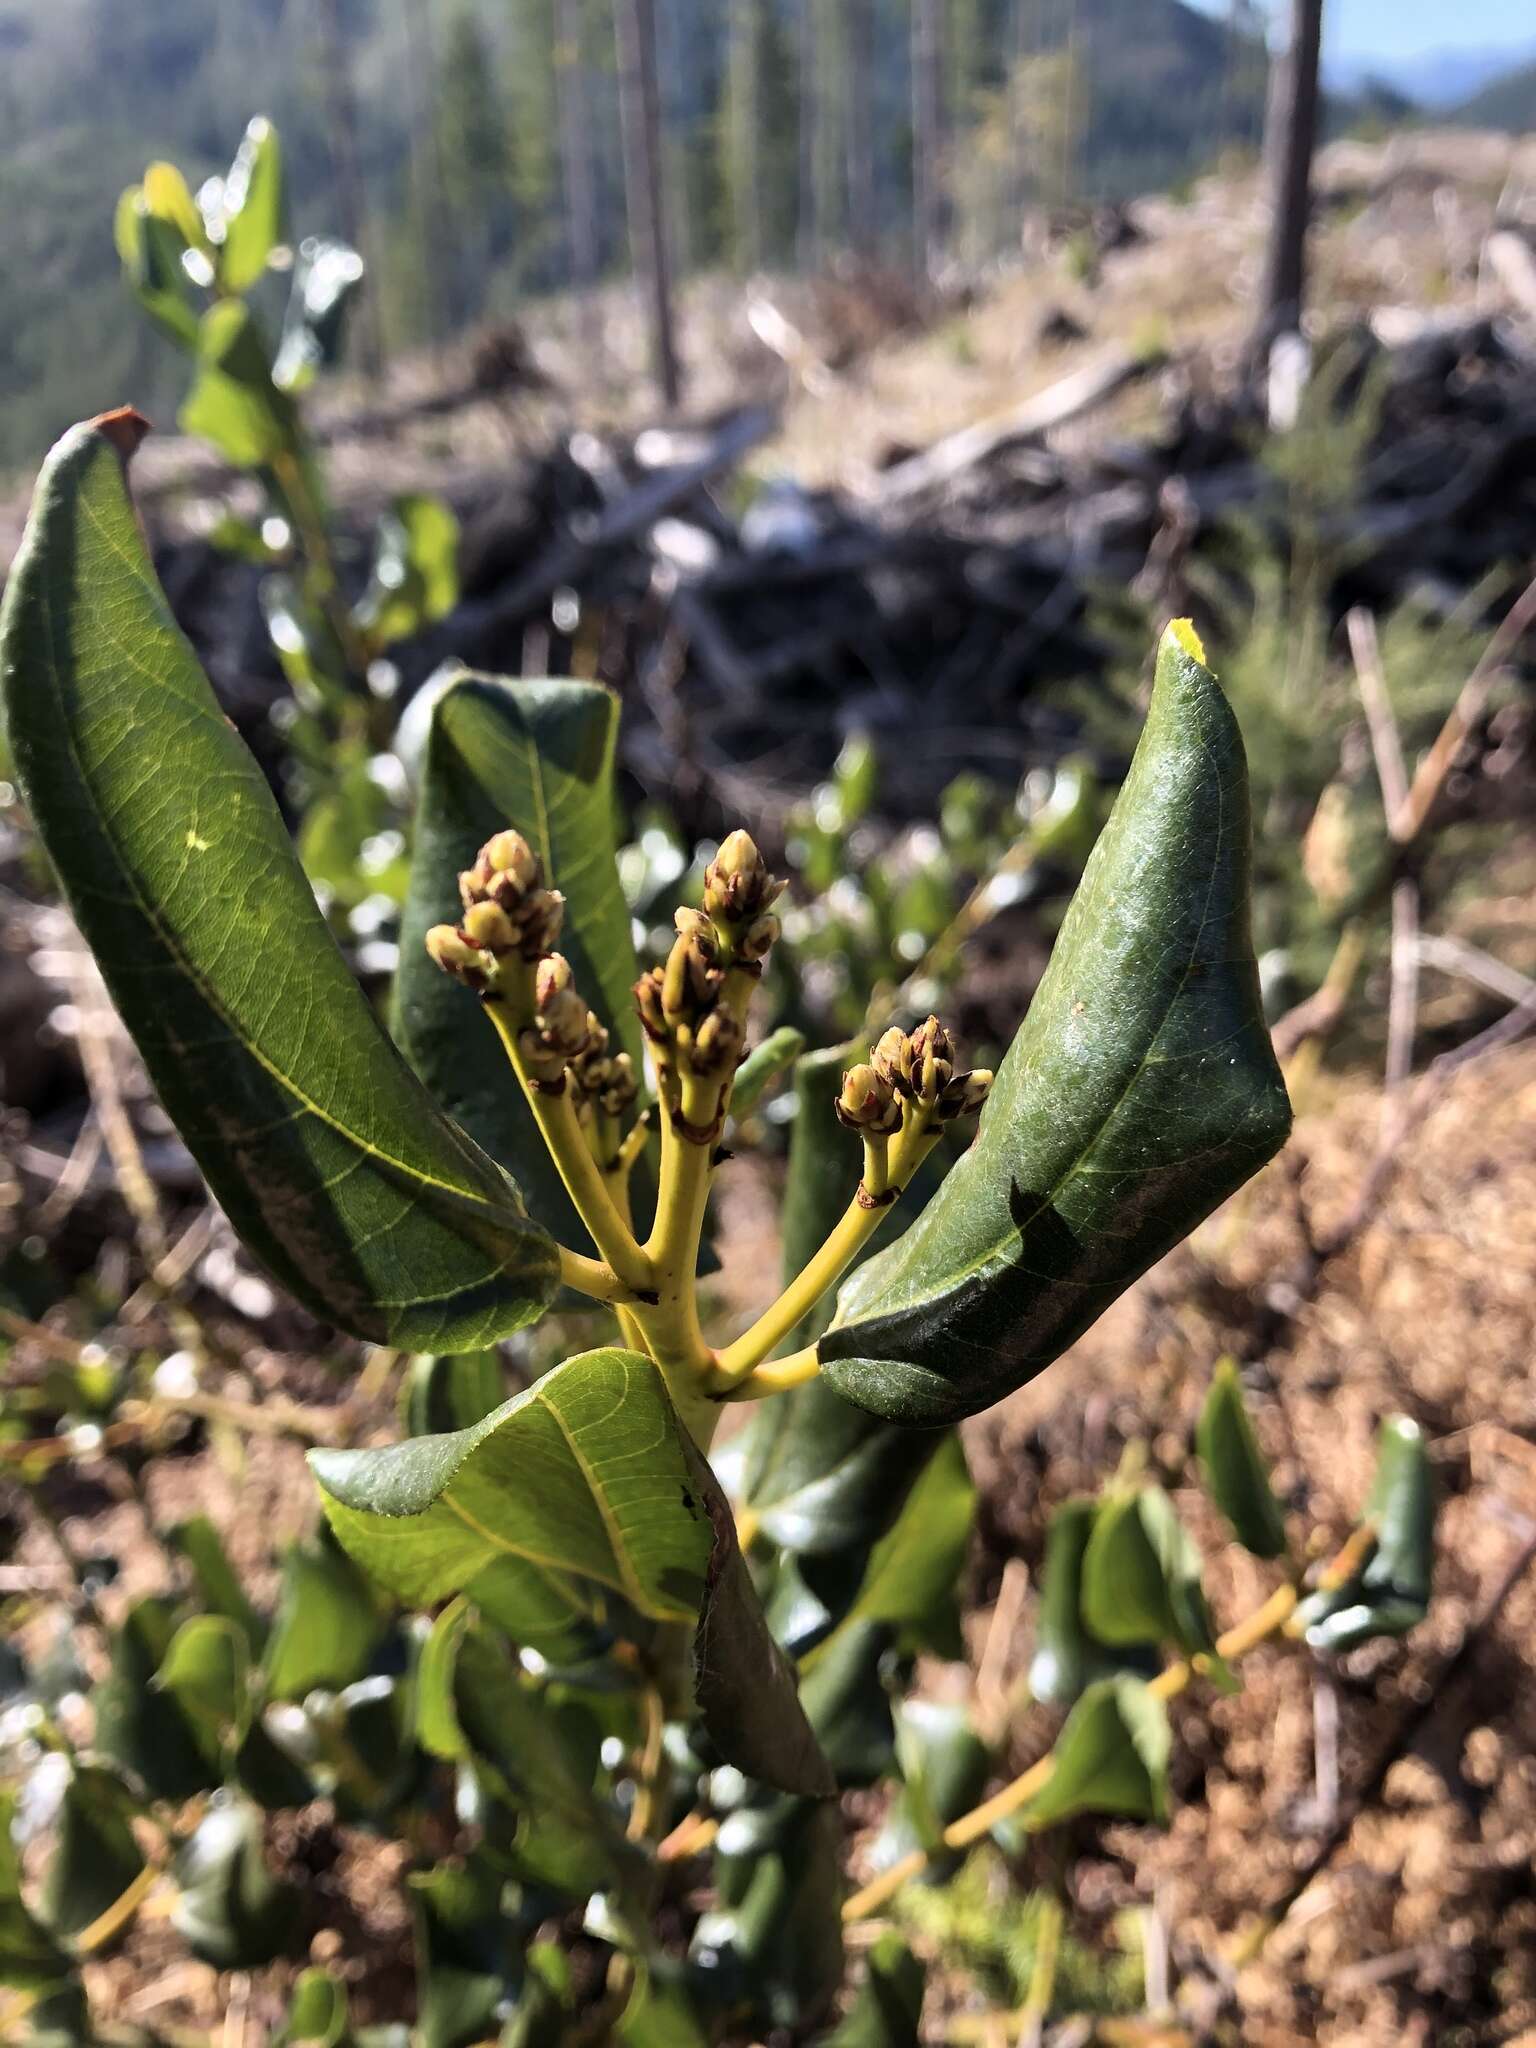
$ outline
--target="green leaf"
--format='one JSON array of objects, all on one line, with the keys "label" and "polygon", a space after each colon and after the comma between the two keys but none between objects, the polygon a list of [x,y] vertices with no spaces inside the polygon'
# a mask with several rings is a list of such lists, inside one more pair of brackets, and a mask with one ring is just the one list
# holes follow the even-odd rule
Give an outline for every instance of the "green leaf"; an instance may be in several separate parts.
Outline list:
[{"label": "green leaf", "polygon": [[461,1592],[520,1641],[553,1655],[565,1646],[570,1616],[600,1614],[605,1596],[616,1596],[655,1621],[693,1622],[702,1599],[711,1546],[709,1517],[693,1493],[679,1429],[657,1368],[639,1355],[609,1348],[572,1359],[465,1431],[364,1451],[315,1450],[308,1455],[333,1529],[346,1550],[398,1599],[420,1609]]},{"label": "green leaf", "polygon": [[[1118,1668],[1139,1660],[1134,1648],[1111,1649],[1093,1638],[1085,1625],[1082,1606],[1084,1557],[1100,1511],[1099,1501],[1084,1498],[1065,1501],[1051,1516],[1043,1571],[1035,1653],[1029,1669],[1029,1686],[1035,1698],[1051,1704],[1068,1705],[1092,1682],[1111,1674]],[[1156,1655],[1146,1654],[1147,1676],[1156,1671]]]},{"label": "green leaf", "polygon": [[959,1436],[946,1436],[917,1481],[896,1523],[872,1551],[866,1577],[851,1611],[855,1618],[889,1621],[939,1655],[960,1655],[954,1585],[964,1562],[974,1516],[976,1497]]},{"label": "green leaf", "polygon": [[276,2038],[273,2048],[344,2048],[348,2040],[348,1998],[345,1982],[322,1967],[302,1971],[296,1980],[283,2030]]},{"label": "green leaf", "polygon": [[22,1895],[20,1863],[13,1840],[12,1823],[16,1800],[12,1791],[0,1787],[0,1987],[23,1993],[47,1994],[69,1978],[71,1958],[25,1905]]},{"label": "green leaf", "polygon": [[1046,975],[999,1074],[975,1142],[904,1237],[845,1281],[834,1326],[820,1342],[826,1378],[852,1401],[894,1421],[932,1425],[977,1412],[1034,1376],[1063,1351],[1113,1299],[1275,1153],[1289,1126],[1289,1108],[1262,1016],[1248,914],[1249,829],[1246,775],[1237,725],[1187,626],[1173,626],[1163,641],[1148,722],[1127,779],[1062,928]]},{"label": "green leaf", "polygon": [[1054,1767],[1045,1785],[1021,1816],[1028,1830],[1037,1831],[1090,1811],[1130,1819],[1166,1822],[1168,1809],[1168,1762],[1172,1738],[1164,1706],[1141,1679],[1122,1675],[1091,1684],[1072,1709],[1053,1751]]},{"label": "green leaf", "polygon": [[421,2048],[467,2048],[486,2039],[498,2008],[509,1994],[514,1962],[509,1950],[510,1929],[501,1910],[502,1878],[484,1852],[474,1852],[461,1864],[441,1864],[431,1870],[412,1873],[408,1880],[416,1928],[417,1996],[417,2034]]},{"label": "green leaf", "polygon": [[340,357],[349,305],[365,276],[365,265],[357,250],[334,238],[306,237],[299,248],[273,375],[279,390],[298,394],[311,385],[321,369],[333,366]]},{"label": "green leaf", "polygon": [[919,2048],[925,1987],[925,1967],[896,1929],[886,1929],[869,1952],[864,1980],[846,2016],[825,2039],[822,2048]]},{"label": "green leaf", "polygon": [[411,1436],[445,1434],[473,1426],[506,1400],[506,1376],[499,1353],[492,1348],[456,1355],[419,1355],[411,1361],[403,1390],[402,1424]]},{"label": "green leaf", "polygon": [[806,1041],[803,1033],[790,1026],[782,1026],[775,1030],[751,1051],[738,1069],[732,1086],[731,1114],[739,1120],[749,1115],[767,1091],[805,1053]]},{"label": "green leaf", "polygon": [[184,175],[176,166],[165,161],[157,161],[147,165],[141,189],[145,206],[151,216],[176,230],[188,248],[205,252],[208,245],[205,224]]},{"label": "green leaf", "polygon": [[942,1847],[942,1829],[978,1804],[991,1769],[991,1753],[976,1731],[966,1706],[933,1700],[909,1699],[898,1707],[895,1717],[896,1753],[902,1784],[873,1849],[873,1867],[883,1870],[919,1847],[929,1854],[931,1875],[942,1880],[959,1860]]},{"label": "green leaf", "polygon": [[54,1932],[68,1939],[79,1935],[120,1899],[140,1877],[145,1861],[130,1824],[139,1807],[119,1778],[108,1769],[75,1764],[66,1785],[56,1827],[56,1842],[43,1884],[41,1917]]},{"label": "green leaf", "polygon": [[282,1592],[264,1662],[263,1691],[271,1700],[299,1700],[315,1688],[338,1690],[362,1677],[382,1632],[381,1618],[367,1582],[348,1559],[326,1543],[291,1548],[284,1559]]},{"label": "green leaf", "polygon": [[201,1600],[211,1613],[223,1616],[238,1625],[252,1651],[259,1651],[266,1632],[265,1624],[250,1602],[228,1558],[221,1536],[210,1518],[199,1513],[171,1527],[167,1540],[190,1564]]},{"label": "green leaf", "polygon": [[1410,1418],[1399,1416],[1384,1420],[1378,1433],[1377,1464],[1363,1519],[1374,1529],[1376,1541],[1365,1564],[1345,1584],[1316,1592],[1298,1606],[1297,1617],[1312,1648],[1340,1653],[1378,1636],[1402,1636],[1424,1619],[1433,1583],[1435,1503],[1433,1478],[1423,1432]]},{"label": "green leaf", "polygon": [[222,235],[215,263],[223,289],[237,295],[245,293],[262,277],[273,249],[282,241],[285,199],[282,154],[278,134],[268,119],[259,116],[251,119],[222,188],[219,212]]},{"label": "green leaf", "polygon": [[300,1906],[297,1891],[272,1877],[263,1854],[261,1814],[247,1799],[227,1791],[219,1793],[176,1859],[173,1872],[180,1890],[171,1921],[198,1957],[222,1969],[258,1967],[286,1950],[296,1930]]},{"label": "green leaf", "polygon": [[[568,899],[560,945],[585,1000],[641,1072],[642,1043],[631,990],[638,974],[628,910],[619,886],[615,856],[613,766],[619,706],[610,690],[577,681],[517,681],[466,675],[446,689],[435,708],[425,754],[410,887],[403,913],[393,1023],[400,1049],[439,1101],[484,1149],[518,1176],[534,1216],[568,1246],[590,1252],[590,1240],[543,1145],[496,1033],[489,1027],[472,992],[434,967],[423,944],[429,927],[459,914],[458,877],[494,833],[510,825],[522,832],[544,863],[546,879]],[[636,1218],[643,1221],[648,1196],[637,1173]]]},{"label": "green leaf", "polygon": [[222,1774],[225,1758],[241,1743],[251,1722],[250,1644],[237,1624],[221,1616],[199,1615],[184,1623],[173,1637],[153,1682],[158,1690],[171,1695],[202,1742],[205,1754]]},{"label": "green leaf", "polygon": [[876,1784],[890,1769],[895,1755],[895,1732],[888,1669],[894,1662],[895,1632],[888,1623],[849,1619],[804,1663],[800,1700],[839,1789]]},{"label": "green leaf", "polygon": [[634,1988],[616,2027],[616,2038],[627,2048],[708,2048],[709,2038],[701,2026],[683,1985],[662,1974],[660,1967],[646,1960],[637,1958]]},{"label": "green leaf", "polygon": [[879,781],[879,762],[876,750],[867,733],[855,732],[845,740],[833,768],[833,784],[840,815],[840,827],[845,831],[861,821],[868,813],[876,798]]},{"label": "green leaf", "polygon": [[781,1801],[775,1825],[766,1842],[754,1834],[748,1852],[716,1858],[717,1905],[698,1919],[690,1950],[690,1963],[701,1998],[718,2007],[789,2029],[802,2029],[826,2009],[841,1980],[843,1963],[840,1917],[842,1836],[836,1809],[832,1805]]},{"label": "green leaf", "polygon": [[1081,1607],[1083,1620],[1091,1634],[1110,1647],[1174,1641],[1190,1654],[1212,1652],[1215,1642],[1201,1584],[1202,1565],[1197,1547],[1179,1522],[1170,1500],[1159,1488],[1148,1486],[1129,1494],[1112,1495],[1102,1503],[1089,1536],[1082,1564]]},{"label": "green leaf", "polygon": [[1230,1357],[1219,1363],[1197,1427],[1197,1449],[1212,1498],[1231,1526],[1236,1539],[1258,1558],[1271,1559],[1285,1555],[1286,1539],[1283,1516],[1247,1410],[1237,1365]]},{"label": "green leaf", "polygon": [[712,1738],[738,1767],[792,1790],[821,1792],[829,1783],[795,1699],[793,1680],[769,1634],[736,1543],[730,1511],[706,1464],[676,1418],[655,1365],[637,1354],[606,1348],[568,1361],[471,1428],[368,1452],[315,1451],[309,1455],[332,1527],[347,1550],[400,1601],[423,1608],[462,1593],[518,1642],[562,1662],[584,1653],[599,1622],[622,1627],[626,1612],[693,1630],[697,1700]]},{"label": "green leaf", "polygon": [[205,311],[199,327],[196,377],[177,418],[183,432],[205,439],[237,469],[256,469],[296,454],[299,427],[291,399],[274,385],[267,346],[254,315],[238,300],[221,300]]},{"label": "green leaf", "polygon": [[163,1661],[176,1628],[170,1603],[150,1596],[130,1607],[112,1640],[110,1671],[93,1692],[96,1750],[134,1775],[154,1798],[181,1801],[217,1782],[194,1728],[175,1701],[153,1692],[153,1678]]},{"label": "green leaf", "polygon": [[195,351],[198,344],[199,320],[182,260],[188,246],[180,230],[151,213],[141,187],[131,187],[120,196],[115,219],[115,241],[127,284],[156,325],[181,347]]},{"label": "green leaf", "polygon": [[355,623],[380,649],[417,632],[451,612],[458,600],[458,520],[442,500],[424,493],[397,496],[378,524],[376,552],[370,584],[355,609]]},{"label": "green leaf", "polygon": [[278,1278],[316,1313],[362,1337],[411,1349],[471,1350],[530,1321],[555,1291],[556,1251],[525,1215],[511,1183],[445,1117],[400,1062],[327,932],[260,771],[221,713],[151,574],[126,489],[117,436],[132,439],[130,422],[74,428],[48,459],[0,615],[0,671],[17,768],[35,823],[164,1103],[237,1229]]}]

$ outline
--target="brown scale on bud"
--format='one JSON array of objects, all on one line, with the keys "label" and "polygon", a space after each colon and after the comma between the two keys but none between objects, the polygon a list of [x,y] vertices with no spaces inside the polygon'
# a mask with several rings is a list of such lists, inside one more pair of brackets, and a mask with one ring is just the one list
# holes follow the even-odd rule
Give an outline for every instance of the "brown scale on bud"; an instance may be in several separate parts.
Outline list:
[{"label": "brown scale on bud", "polygon": [[550,951],[557,941],[564,917],[564,896],[543,886],[543,865],[524,837],[510,828],[495,835],[481,849],[473,866],[459,875],[460,894],[465,910],[465,930],[473,933],[484,947],[502,957],[515,952],[531,963]]},{"label": "brown scale on bud", "polygon": [[953,1077],[941,1093],[935,1107],[935,1113],[941,1121],[978,1113],[987,1099],[995,1078],[993,1070],[977,1069]]},{"label": "brown scale on bud", "polygon": [[873,1066],[903,1098],[931,1106],[938,1101],[954,1074],[954,1046],[950,1035],[937,1018],[931,1016],[910,1035],[893,1026],[883,1034],[872,1056]]},{"label": "brown scale on bud", "polygon": [[481,994],[488,988],[494,963],[466,934],[449,923],[431,927],[425,938],[426,949],[435,965]]},{"label": "brown scale on bud", "polygon": [[695,1021],[715,1008],[724,979],[715,938],[706,918],[681,929],[684,916],[698,917],[698,913],[678,913],[680,930],[662,971],[661,1004],[667,1028]]},{"label": "brown scale on bud", "polygon": [[738,829],[729,834],[704,872],[703,909],[717,923],[737,929],[757,924],[772,907],[785,888],[785,882],[770,873],[752,837],[744,830]]},{"label": "brown scale on bud", "polygon": [[846,1072],[836,1107],[837,1118],[847,1127],[873,1135],[889,1135],[899,1127],[901,1120],[901,1101],[890,1081],[871,1065],[860,1063]]},{"label": "brown scale on bud", "polygon": [[634,986],[635,1003],[645,1035],[654,1043],[664,1043],[670,1035],[663,1002],[664,970],[658,966],[642,974]]},{"label": "brown scale on bud", "polygon": [[703,1017],[696,1029],[688,1054],[688,1063],[695,1074],[702,1076],[720,1076],[735,1070],[744,1049],[744,1031],[737,1019],[725,1008],[716,1008]]}]

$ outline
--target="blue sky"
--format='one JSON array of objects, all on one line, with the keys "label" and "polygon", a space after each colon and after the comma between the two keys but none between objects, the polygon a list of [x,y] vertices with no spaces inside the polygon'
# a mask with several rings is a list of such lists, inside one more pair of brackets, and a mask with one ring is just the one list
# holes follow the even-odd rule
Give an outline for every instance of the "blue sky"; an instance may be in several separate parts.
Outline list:
[{"label": "blue sky", "polygon": [[1474,49],[1504,46],[1520,51],[1536,43],[1536,13],[1529,0],[1470,0],[1470,4],[1450,6],[1446,0],[1329,0],[1325,10],[1325,34],[1335,58],[1404,58],[1446,49]]}]

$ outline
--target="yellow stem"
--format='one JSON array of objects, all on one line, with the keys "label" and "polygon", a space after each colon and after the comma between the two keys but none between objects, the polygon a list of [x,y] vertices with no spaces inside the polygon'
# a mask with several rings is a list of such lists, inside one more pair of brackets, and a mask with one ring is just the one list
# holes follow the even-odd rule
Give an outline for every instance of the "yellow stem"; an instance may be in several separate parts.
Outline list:
[{"label": "yellow stem", "polygon": [[793,1390],[818,1376],[822,1368],[818,1347],[812,1345],[754,1369],[741,1378],[722,1383],[712,1380],[708,1389],[715,1400],[748,1401],[767,1398]]},{"label": "yellow stem", "polygon": [[644,1253],[654,1273],[655,1305],[648,1305],[639,1318],[659,1364],[703,1374],[713,1366],[714,1355],[705,1340],[699,1320],[695,1284],[698,1255],[710,1185],[713,1145],[694,1142],[677,1129],[670,1115],[664,1112],[658,1197],[654,1225]]},{"label": "yellow stem", "polygon": [[[518,1043],[518,1024],[507,1002],[494,995],[483,1005],[497,1030],[551,1156],[574,1205],[601,1256],[628,1292],[646,1294],[654,1290],[655,1278],[650,1257],[639,1247],[617,1208],[590,1149],[576,1113],[568,1076],[558,1094],[537,1087]],[[566,1258],[577,1255],[562,1253],[562,1267]]]},{"label": "yellow stem", "polygon": [[[1033,1800],[1050,1778],[1055,1768],[1055,1752],[1049,1752],[992,1798],[947,1827],[940,1838],[943,1849],[965,1849]],[[1217,1655],[1227,1662],[1235,1661],[1283,1628],[1298,1604],[1298,1589],[1289,1582],[1277,1589],[1259,1609],[1216,1641]],[[929,1852],[921,1849],[900,1860],[848,1900],[843,1909],[844,1922],[859,1921],[880,1908],[901,1886],[927,1868]],[[1147,1687],[1151,1695],[1165,1702],[1181,1693],[1207,1662],[1199,1658],[1167,1666]]]},{"label": "yellow stem", "polygon": [[[715,1385],[717,1394],[745,1380],[834,1286],[887,1215],[890,1204],[869,1208],[856,1196],[818,1251],[768,1310],[745,1333],[719,1352]],[[878,1192],[903,1192],[940,1135],[937,1128],[926,1128],[916,1122],[904,1128],[890,1145],[885,1188]]]}]

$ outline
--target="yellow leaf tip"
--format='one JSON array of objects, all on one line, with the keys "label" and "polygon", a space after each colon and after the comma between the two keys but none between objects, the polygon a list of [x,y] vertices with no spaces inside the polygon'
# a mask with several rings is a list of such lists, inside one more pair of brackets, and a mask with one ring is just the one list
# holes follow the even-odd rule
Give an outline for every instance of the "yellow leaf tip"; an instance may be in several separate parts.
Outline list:
[{"label": "yellow leaf tip", "polygon": [[1180,618],[1170,621],[1167,631],[1182,651],[1204,666],[1208,665],[1203,643],[1190,618]]}]

